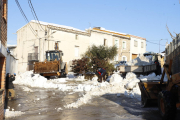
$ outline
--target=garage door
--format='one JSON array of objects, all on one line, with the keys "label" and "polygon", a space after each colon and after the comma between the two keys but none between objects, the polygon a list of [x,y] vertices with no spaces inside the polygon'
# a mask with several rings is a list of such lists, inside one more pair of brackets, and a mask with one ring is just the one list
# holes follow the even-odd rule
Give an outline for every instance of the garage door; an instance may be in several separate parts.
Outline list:
[{"label": "garage door", "polygon": [[135,59],[137,56],[137,54],[132,54],[132,59]]}]

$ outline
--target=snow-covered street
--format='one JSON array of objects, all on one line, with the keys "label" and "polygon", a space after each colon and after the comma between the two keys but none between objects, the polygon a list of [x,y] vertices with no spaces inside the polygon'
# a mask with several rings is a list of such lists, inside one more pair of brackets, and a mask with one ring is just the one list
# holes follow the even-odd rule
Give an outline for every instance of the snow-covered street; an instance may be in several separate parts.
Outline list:
[{"label": "snow-covered street", "polygon": [[[84,119],[88,120],[95,119],[107,119],[136,120],[142,119],[155,120],[159,120],[160,118],[159,112],[157,106],[152,106],[149,108],[141,108],[140,105],[141,93],[137,84],[140,80],[136,76],[134,73],[128,73],[124,79],[120,75],[115,73],[106,80],[110,82],[97,83],[97,77],[95,77],[91,80],[87,80],[82,76],[74,77],[73,73],[68,75],[66,78],[58,78],[56,79],[52,78],[48,80],[45,78],[37,74],[33,74],[32,71],[23,73],[17,76],[15,82],[14,80],[16,95],[16,99],[8,102],[7,110],[6,108],[5,113],[5,119],[30,120],[36,119],[49,120],[61,119],[64,120],[77,120]],[[140,79],[144,81],[151,80],[160,80],[161,77],[156,75],[153,73],[147,76],[140,76]]]}]

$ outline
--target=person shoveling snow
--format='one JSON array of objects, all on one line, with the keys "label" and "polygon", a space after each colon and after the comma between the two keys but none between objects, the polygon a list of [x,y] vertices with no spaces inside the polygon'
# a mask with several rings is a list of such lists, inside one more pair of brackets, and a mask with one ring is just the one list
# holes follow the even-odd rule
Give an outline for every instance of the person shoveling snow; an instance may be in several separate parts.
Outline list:
[{"label": "person shoveling snow", "polygon": [[99,78],[99,82],[100,82],[107,80],[105,79],[106,71],[104,68],[99,68],[95,71],[98,72],[95,74],[97,74]]}]

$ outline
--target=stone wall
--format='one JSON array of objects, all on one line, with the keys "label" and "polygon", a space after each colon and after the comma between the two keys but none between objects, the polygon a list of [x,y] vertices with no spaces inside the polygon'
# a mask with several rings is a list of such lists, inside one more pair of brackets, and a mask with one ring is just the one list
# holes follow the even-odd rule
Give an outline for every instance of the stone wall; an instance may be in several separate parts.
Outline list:
[{"label": "stone wall", "polygon": [[166,48],[165,53],[166,51],[166,59],[165,61],[167,64],[170,63],[170,60],[173,60],[172,65],[172,69],[171,69],[173,74],[179,73],[180,71],[180,34],[177,34],[175,38],[174,38],[172,42],[169,42],[171,43],[167,45]]}]

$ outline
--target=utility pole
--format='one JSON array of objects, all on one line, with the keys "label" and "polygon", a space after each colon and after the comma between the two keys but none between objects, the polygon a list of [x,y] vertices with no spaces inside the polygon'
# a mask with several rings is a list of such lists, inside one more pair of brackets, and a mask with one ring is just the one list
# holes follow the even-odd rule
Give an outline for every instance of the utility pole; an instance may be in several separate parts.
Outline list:
[{"label": "utility pole", "polygon": [[41,46],[40,42],[41,40],[40,39],[42,38],[39,38],[39,61],[42,61],[40,60],[41,58],[40,54],[41,56]]},{"label": "utility pole", "polygon": [[50,31],[48,27],[48,40],[47,38],[48,42],[48,52],[49,50],[49,33]]}]

